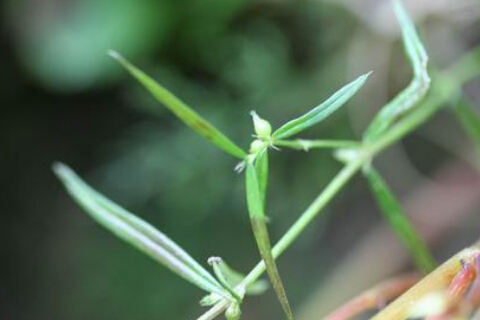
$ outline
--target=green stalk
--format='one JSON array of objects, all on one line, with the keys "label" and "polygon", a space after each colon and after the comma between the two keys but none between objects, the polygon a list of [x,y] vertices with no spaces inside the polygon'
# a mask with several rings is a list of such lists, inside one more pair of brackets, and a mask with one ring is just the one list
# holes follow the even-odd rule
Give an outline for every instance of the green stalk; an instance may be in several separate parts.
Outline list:
[{"label": "green stalk", "polygon": [[273,143],[275,146],[292,148],[292,149],[308,151],[314,148],[355,148],[361,146],[361,143],[356,141],[346,140],[310,140],[299,139],[295,140],[275,140]]},{"label": "green stalk", "polygon": [[[370,145],[364,145],[358,153],[358,157],[343,168],[310,206],[301,216],[272,249],[275,258],[278,256],[298,237],[305,227],[318,213],[338,192],[349,180],[356,173],[375,156],[388,147],[400,140],[429,119],[445,103],[459,90],[457,84],[457,79],[453,79],[448,71],[442,75],[437,76],[434,81],[430,92],[421,105],[396,124],[381,137]],[[247,276],[243,283],[247,284],[257,279],[263,272],[264,266],[260,262]],[[480,75],[480,63],[475,71],[470,71],[467,76],[462,75],[461,80],[468,81],[473,78]],[[471,59],[466,58],[471,55],[478,55],[477,50],[475,50],[459,61],[459,63],[467,63]],[[449,70],[462,70],[467,69],[456,64]],[[364,157],[360,157],[363,153]]]},{"label": "green stalk", "polygon": [[[370,145],[366,144],[359,150],[355,159],[347,164],[333,179],[308,208],[304,211],[300,217],[290,228],[273,248],[272,251],[275,258],[282,254],[294,241],[300,235],[303,230],[342,188],[362,167],[370,162],[372,158],[388,147],[401,139],[413,130],[425,122],[440,108],[442,104],[448,100],[449,94],[457,90],[455,86],[448,85],[444,78],[440,78],[435,80],[431,92],[420,106],[413,111],[401,121],[396,124],[381,137]],[[264,271],[265,266],[260,262],[247,276],[242,283],[247,285],[258,278]],[[480,67],[478,72],[480,75]]]},{"label": "green stalk", "polygon": [[[272,253],[274,258],[278,258],[297,238],[305,228],[363,166],[370,163],[372,158],[393,144],[397,142],[428,120],[432,116],[460,90],[461,85],[480,75],[480,60],[477,64],[480,54],[480,46],[472,51],[466,54],[444,73],[436,76],[432,82],[431,90],[420,105],[395,124],[380,137],[369,144],[363,145],[356,157],[343,168],[332,180],[308,208],[304,211],[300,217],[287,231],[273,248]],[[265,270],[265,266],[262,260],[249,273],[239,286],[247,286],[255,281]],[[222,312],[228,305],[228,301],[222,300],[196,320],[210,320]]]},{"label": "green stalk", "polygon": [[[279,241],[272,249],[272,254],[275,259],[279,257],[295,240],[316,216],[337,194],[346,184],[359,170],[362,166],[364,162],[363,158],[358,158],[357,160],[346,165],[334,178],[307,209],[302,214],[298,220],[293,224]],[[259,262],[245,278],[240,285],[246,286],[255,281],[265,270],[265,265],[263,262]]]}]

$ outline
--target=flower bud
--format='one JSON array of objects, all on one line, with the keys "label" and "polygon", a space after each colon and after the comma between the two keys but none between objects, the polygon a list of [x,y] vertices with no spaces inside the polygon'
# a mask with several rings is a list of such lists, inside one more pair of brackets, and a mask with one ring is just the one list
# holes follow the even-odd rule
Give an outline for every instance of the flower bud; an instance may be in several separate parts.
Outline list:
[{"label": "flower bud", "polygon": [[253,110],[251,113],[252,119],[253,117],[254,128],[256,135],[261,138],[269,138],[272,132],[272,128],[269,122],[259,117],[257,113]]},{"label": "flower bud", "polygon": [[250,146],[250,154],[254,154],[254,155],[261,151],[265,146],[265,142],[261,140],[255,139],[257,140],[252,141],[251,145]]}]

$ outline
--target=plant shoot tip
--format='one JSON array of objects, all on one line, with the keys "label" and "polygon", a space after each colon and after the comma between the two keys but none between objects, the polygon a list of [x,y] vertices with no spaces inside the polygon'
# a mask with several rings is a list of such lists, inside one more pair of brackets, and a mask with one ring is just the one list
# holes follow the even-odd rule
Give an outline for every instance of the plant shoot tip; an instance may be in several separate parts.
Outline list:
[{"label": "plant shoot tip", "polygon": [[207,263],[210,265],[218,264],[218,263],[222,262],[222,258],[220,257],[214,256],[207,258]]},{"label": "plant shoot tip", "polygon": [[51,167],[53,172],[58,176],[60,176],[64,175],[65,172],[70,170],[70,168],[66,165],[63,163],[59,161],[54,161],[56,162],[53,162]]}]

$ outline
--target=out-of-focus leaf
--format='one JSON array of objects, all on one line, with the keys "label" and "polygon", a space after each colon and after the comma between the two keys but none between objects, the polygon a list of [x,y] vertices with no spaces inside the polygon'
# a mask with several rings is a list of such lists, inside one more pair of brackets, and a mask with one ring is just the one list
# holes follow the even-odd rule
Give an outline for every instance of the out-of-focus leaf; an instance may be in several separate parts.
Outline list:
[{"label": "out-of-focus leaf", "polygon": [[359,77],[355,80],[343,87],[321,104],[300,117],[290,121],[283,125],[273,133],[273,139],[284,139],[294,135],[320,122],[325,119],[348,101],[365,83],[371,72],[370,72]]},{"label": "out-of-focus leaf", "polygon": [[260,188],[255,167],[253,163],[248,163],[246,170],[246,190],[247,204],[253,231],[260,254],[265,264],[266,269],[276,294],[288,319],[292,320],[293,316],[283,284],[275,261],[272,254],[270,240],[266,224],[265,214],[263,208],[262,198],[260,192]]},{"label": "out-of-focus leaf", "polygon": [[436,263],[423,240],[411,224],[400,204],[378,172],[372,167],[367,167],[364,171],[376,201],[383,215],[392,228],[408,249],[413,257],[417,265],[423,272],[427,273],[435,269]]},{"label": "out-of-focus leaf", "polygon": [[105,51],[111,48],[116,48],[129,56],[137,58],[146,56],[163,46],[179,13],[172,1],[115,0],[103,1],[92,0],[72,1],[51,0],[39,2],[35,0],[8,0],[2,2],[6,19],[10,24],[8,28],[15,31],[15,51],[29,74],[44,86],[56,91],[77,92],[108,84],[118,77],[120,73],[104,56]]},{"label": "out-of-focus leaf", "polygon": [[190,128],[208,140],[222,150],[238,158],[243,159],[247,154],[226,136],[178,98],[142,71],[136,67],[118,53],[114,51],[109,51],[109,55],[120,63],[136,79],[159,101],[164,105]]},{"label": "out-of-focus leaf", "polygon": [[402,33],[402,38],[405,49],[412,66],[414,74],[413,78],[409,85],[393,99],[383,107],[373,120],[365,132],[363,140],[370,141],[378,137],[388,129],[396,120],[414,107],[425,95],[430,85],[430,79],[427,69],[428,57],[425,49],[419,38],[414,25],[408,14],[400,1],[394,1],[394,8],[397,19],[399,21]]},{"label": "out-of-focus leaf", "polygon": [[462,125],[467,134],[473,139],[476,145],[478,154],[480,154],[480,119],[479,115],[475,109],[465,97],[462,97],[458,103],[454,107],[454,113]]},{"label": "out-of-focus leaf", "polygon": [[206,291],[216,293],[222,296],[227,294],[215,278],[179,246],[165,235],[155,228],[105,197],[93,189],[82,180],[74,171],[64,164],[58,163],[54,163],[53,170],[75,201],[94,219],[117,236],[124,240],[162,264],[175,273]]}]

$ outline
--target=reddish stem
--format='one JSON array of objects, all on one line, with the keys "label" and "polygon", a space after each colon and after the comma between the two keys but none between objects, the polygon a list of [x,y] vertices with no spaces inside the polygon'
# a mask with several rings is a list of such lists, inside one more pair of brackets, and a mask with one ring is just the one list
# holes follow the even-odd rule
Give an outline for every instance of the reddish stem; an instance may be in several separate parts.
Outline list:
[{"label": "reddish stem", "polygon": [[403,293],[419,280],[419,276],[410,274],[394,278],[380,283],[374,287],[362,293],[345,304],[329,315],[328,315],[321,320],[347,320],[368,310],[385,307],[386,303],[394,299]]}]

